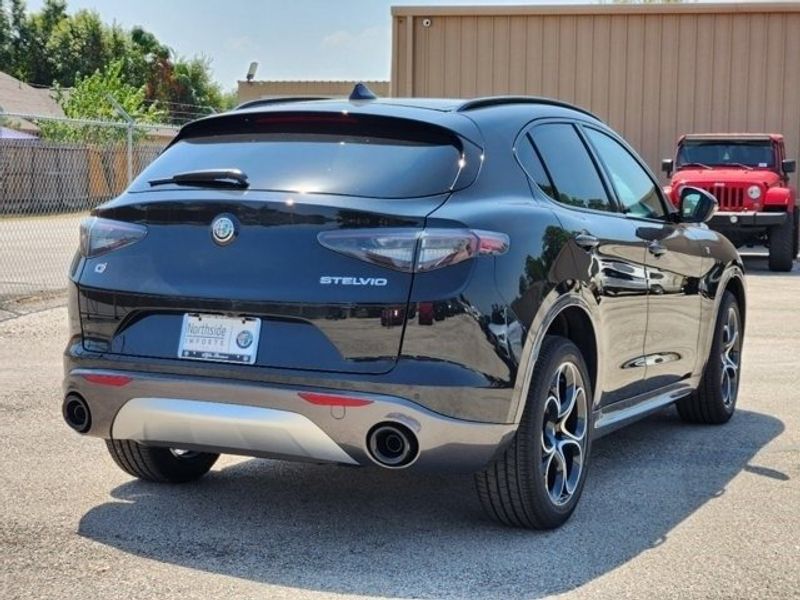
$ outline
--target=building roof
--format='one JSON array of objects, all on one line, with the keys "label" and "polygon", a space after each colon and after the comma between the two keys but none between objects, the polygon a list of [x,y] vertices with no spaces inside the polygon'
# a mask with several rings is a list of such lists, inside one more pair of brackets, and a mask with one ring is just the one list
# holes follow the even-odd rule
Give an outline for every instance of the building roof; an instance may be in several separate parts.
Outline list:
[{"label": "building roof", "polygon": [[[51,97],[49,88],[35,88],[3,72],[0,72],[0,114],[6,113],[41,116],[47,116],[64,117],[63,111],[56,101]],[[4,119],[4,125],[12,129],[34,133],[38,133],[39,129],[35,124],[27,119]]]},{"label": "building roof", "polygon": [[50,89],[35,88],[5,73],[0,72],[0,111],[4,112],[46,116],[56,116],[63,117],[64,113],[59,105],[50,95]]},{"label": "building roof", "polygon": [[533,5],[520,3],[519,5],[431,5],[391,6],[391,14],[396,17],[474,16],[551,15],[674,14],[752,13],[800,13],[800,3],[793,1],[765,2],[761,1],[745,2],[647,3],[597,4],[571,4]]},{"label": "building roof", "polygon": [[38,139],[37,136],[10,128],[0,126],[0,139],[9,140],[7,139],[23,140]]}]

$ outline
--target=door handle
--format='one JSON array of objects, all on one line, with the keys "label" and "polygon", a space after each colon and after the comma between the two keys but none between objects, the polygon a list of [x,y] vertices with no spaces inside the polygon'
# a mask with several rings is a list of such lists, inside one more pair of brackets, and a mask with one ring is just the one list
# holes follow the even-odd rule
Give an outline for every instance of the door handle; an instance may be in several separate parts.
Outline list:
[{"label": "door handle", "polygon": [[667,248],[666,248],[656,241],[653,241],[648,244],[648,250],[653,256],[659,257],[663,255],[667,252]]},{"label": "door handle", "polygon": [[600,241],[598,238],[592,235],[587,232],[580,232],[574,236],[575,243],[580,247],[585,250],[589,251],[595,248],[599,245]]}]

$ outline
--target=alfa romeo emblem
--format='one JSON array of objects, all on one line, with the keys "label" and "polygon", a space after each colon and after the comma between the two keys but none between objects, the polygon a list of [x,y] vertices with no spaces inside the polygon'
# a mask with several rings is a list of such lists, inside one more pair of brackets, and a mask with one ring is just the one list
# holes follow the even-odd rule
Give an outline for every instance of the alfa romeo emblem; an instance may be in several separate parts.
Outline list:
[{"label": "alfa romeo emblem", "polygon": [[253,335],[248,331],[244,330],[239,333],[236,338],[236,342],[239,347],[243,349],[247,348],[252,344],[253,340]]},{"label": "alfa romeo emblem", "polygon": [[234,222],[230,217],[224,216],[218,216],[213,221],[211,225],[211,231],[213,240],[220,245],[226,245],[233,241],[236,235],[236,227]]}]

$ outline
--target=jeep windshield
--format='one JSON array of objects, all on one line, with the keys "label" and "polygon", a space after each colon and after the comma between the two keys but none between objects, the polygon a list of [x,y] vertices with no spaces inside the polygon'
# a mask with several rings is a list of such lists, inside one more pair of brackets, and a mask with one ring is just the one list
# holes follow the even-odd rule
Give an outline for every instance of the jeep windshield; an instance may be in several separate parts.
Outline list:
[{"label": "jeep windshield", "polygon": [[683,142],[679,149],[676,162],[676,168],[693,167],[703,167],[707,168],[725,166],[751,169],[756,168],[774,168],[775,162],[773,147],[770,141],[722,141],[718,140],[708,141],[688,140]]}]

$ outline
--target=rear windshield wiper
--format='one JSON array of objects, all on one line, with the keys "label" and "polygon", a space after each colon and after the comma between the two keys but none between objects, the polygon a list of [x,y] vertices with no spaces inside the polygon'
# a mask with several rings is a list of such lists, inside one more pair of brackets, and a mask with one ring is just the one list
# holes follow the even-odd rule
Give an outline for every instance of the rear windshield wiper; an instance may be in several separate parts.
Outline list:
[{"label": "rear windshield wiper", "polygon": [[701,167],[709,170],[713,168],[712,167],[708,165],[698,162],[686,162],[679,165],[678,164],[678,168],[691,167]]},{"label": "rear windshield wiper", "polygon": [[210,169],[206,170],[200,170],[177,173],[168,178],[150,180],[149,183],[152,186],[171,184],[180,185],[216,187],[222,186],[229,187],[246,188],[249,186],[247,174],[238,169]]}]

